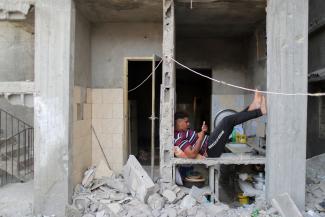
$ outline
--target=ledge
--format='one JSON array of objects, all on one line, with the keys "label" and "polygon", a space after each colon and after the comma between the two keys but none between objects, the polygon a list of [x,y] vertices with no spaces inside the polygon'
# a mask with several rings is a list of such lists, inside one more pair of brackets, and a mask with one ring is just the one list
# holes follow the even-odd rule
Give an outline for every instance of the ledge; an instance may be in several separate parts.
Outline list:
[{"label": "ledge", "polygon": [[265,164],[266,162],[266,158],[265,156],[257,155],[249,155],[241,154],[243,155],[238,155],[231,153],[224,153],[218,158],[207,158],[203,160],[190,159],[180,158],[173,158],[172,160],[172,164],[176,165],[185,164],[203,164],[209,166],[211,166],[221,164],[234,164],[238,165],[243,164],[247,165],[248,164]]},{"label": "ledge", "polygon": [[22,81],[15,81],[13,82],[0,82],[0,94],[33,94],[34,92],[34,82]]}]

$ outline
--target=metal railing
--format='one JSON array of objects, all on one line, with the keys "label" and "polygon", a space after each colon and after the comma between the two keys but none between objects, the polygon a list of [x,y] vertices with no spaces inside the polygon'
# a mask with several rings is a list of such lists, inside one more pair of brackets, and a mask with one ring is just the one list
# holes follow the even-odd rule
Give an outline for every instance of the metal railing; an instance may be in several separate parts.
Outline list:
[{"label": "metal railing", "polygon": [[16,117],[12,115],[6,111],[0,109],[0,186],[4,185],[8,183],[25,181],[33,177],[34,159],[34,131],[33,127]]}]

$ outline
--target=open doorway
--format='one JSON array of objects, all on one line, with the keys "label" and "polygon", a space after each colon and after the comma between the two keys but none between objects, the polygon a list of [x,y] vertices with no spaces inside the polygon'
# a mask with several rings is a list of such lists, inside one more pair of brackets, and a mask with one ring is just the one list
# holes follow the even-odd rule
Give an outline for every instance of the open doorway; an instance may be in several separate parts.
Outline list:
[{"label": "open doorway", "polygon": [[[177,87],[176,92],[177,98],[176,111],[184,111],[189,114],[190,124],[191,122],[191,128],[200,131],[203,121],[205,121],[210,130],[211,123],[209,122],[211,114],[211,97],[212,85],[211,81],[205,78],[199,76],[185,69],[176,69],[176,85]],[[211,77],[211,69],[194,69],[198,72],[204,75]]]},{"label": "open doorway", "polygon": [[[160,86],[162,78],[162,67],[157,65],[160,63],[154,59],[156,58],[146,58],[144,59],[129,59],[127,63],[128,109],[128,141],[129,153],[136,156],[139,161],[142,165],[151,165],[151,150],[152,146],[151,142],[152,134],[152,96],[154,93],[154,107],[155,113],[154,118],[155,122],[154,133],[154,164],[159,165],[159,129],[158,121],[160,105]],[[155,79],[154,86],[153,88],[152,76],[150,76],[155,66],[158,66],[155,72]]]}]

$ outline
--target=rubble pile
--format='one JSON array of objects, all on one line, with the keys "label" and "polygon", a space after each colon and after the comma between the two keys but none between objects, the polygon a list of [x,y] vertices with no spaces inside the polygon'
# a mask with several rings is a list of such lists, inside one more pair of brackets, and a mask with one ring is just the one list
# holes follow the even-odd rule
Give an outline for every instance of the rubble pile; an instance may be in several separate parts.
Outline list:
[{"label": "rubble pile", "polygon": [[229,208],[228,205],[208,201],[205,190],[193,186],[191,190],[187,193],[179,186],[160,182],[154,183],[132,155],[123,169],[123,174],[113,174],[109,177],[95,178],[96,168],[92,167],[86,171],[83,181],[75,187],[72,205],[67,205],[66,210],[66,216],[71,217],[113,217],[121,216],[130,217],[134,216],[139,217],[176,217],[180,216],[199,217],[208,217],[212,216],[229,217],[248,217],[277,216],[268,210],[266,203],[261,199],[257,203],[234,209]]},{"label": "rubble pile", "polygon": [[318,217],[319,216],[325,217],[325,161],[325,154],[322,154],[307,160],[306,171],[306,209],[310,212],[316,213]]}]

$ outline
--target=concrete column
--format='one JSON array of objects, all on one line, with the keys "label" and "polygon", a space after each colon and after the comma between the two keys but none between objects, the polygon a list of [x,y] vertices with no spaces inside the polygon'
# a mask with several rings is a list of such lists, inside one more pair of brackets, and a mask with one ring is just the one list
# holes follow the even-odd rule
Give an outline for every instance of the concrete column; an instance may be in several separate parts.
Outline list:
[{"label": "concrete column", "polygon": [[[268,119],[267,142],[266,187],[266,193],[269,200],[281,193],[285,192],[289,193],[299,208],[303,211],[305,204],[305,182],[306,136],[307,102],[307,97],[303,96],[290,96],[268,95]],[[307,73],[308,33],[308,0],[269,0],[267,7],[267,90],[274,91],[292,93],[307,93]]]},{"label": "concrete column", "polygon": [[71,178],[71,166],[72,158],[71,154],[72,118],[72,94],[74,82],[74,45],[75,23],[75,8],[73,0],[37,0],[35,7],[35,96],[34,104],[35,114],[35,143],[34,188],[34,210],[35,214],[64,216],[65,206],[70,200],[73,188]]},{"label": "concrete column", "polygon": [[160,173],[163,181],[168,182],[172,182],[172,164],[171,160],[173,156],[173,150],[172,152],[174,137],[174,127],[175,93],[175,65],[173,61],[168,58],[169,57],[174,58],[175,54],[175,28],[174,5],[174,0],[164,0],[163,3],[163,59],[164,57],[162,78],[160,108]]}]

